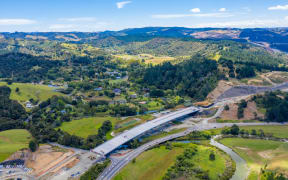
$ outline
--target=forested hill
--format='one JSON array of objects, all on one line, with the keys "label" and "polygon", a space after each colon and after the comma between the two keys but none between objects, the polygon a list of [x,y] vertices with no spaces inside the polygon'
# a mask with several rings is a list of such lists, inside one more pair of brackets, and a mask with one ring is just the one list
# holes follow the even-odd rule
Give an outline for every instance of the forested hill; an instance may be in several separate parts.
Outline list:
[{"label": "forested hill", "polygon": [[175,38],[188,38],[206,40],[231,40],[239,42],[247,42],[247,40],[253,42],[265,42],[268,46],[284,51],[288,52],[287,46],[288,42],[288,28],[256,28],[248,29],[226,28],[195,28],[173,27],[147,27],[143,28],[134,28],[117,31],[93,32],[94,33],[82,32],[38,32],[26,33],[22,32],[8,33],[0,33],[0,42],[4,39],[16,39],[37,40],[44,41],[49,40],[62,42],[87,43],[103,43],[103,40],[107,42],[107,38],[111,38],[112,37],[116,38],[111,45],[126,43],[132,41],[137,42],[141,42],[161,37],[168,38],[166,37]]},{"label": "forested hill", "polygon": [[163,96],[163,91],[169,89],[179,95],[183,96],[187,95],[194,99],[203,100],[208,94],[211,91],[215,88],[219,79],[224,78],[222,74],[218,70],[216,61],[212,61],[198,56],[196,56],[191,59],[175,65],[173,65],[169,62],[159,65],[155,66],[151,66],[146,69],[142,70],[138,69],[134,69],[130,75],[130,80],[146,86],[152,87],[151,96],[159,97]]}]

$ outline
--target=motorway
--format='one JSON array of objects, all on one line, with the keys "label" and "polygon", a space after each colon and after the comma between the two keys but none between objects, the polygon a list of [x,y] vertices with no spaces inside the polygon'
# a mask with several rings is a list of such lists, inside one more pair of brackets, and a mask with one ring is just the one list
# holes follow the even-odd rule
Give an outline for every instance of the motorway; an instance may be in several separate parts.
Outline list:
[{"label": "motorway", "polygon": [[[183,132],[182,132],[164,137],[147,143],[143,145],[132,151],[123,157],[124,158],[113,160],[115,159],[111,158],[112,162],[110,166],[106,168],[103,172],[98,178],[97,180],[109,180],[113,178],[117,173],[131,161],[145,151],[150,148],[159,144],[184,136],[194,131],[200,131],[214,129],[222,128],[227,127],[231,127],[234,123],[211,123],[207,124],[203,123],[199,123],[201,124],[196,124],[196,125]],[[274,123],[236,123],[239,126],[246,126],[265,125],[282,125],[284,124]]]},{"label": "motorway", "polygon": [[98,146],[92,150],[94,152],[102,156],[105,156],[121,146],[122,145],[146,133],[167,123],[182,117],[199,111],[201,109],[193,106],[184,109],[173,112],[145,123],[137,126],[131,129],[126,131],[106,142]]}]

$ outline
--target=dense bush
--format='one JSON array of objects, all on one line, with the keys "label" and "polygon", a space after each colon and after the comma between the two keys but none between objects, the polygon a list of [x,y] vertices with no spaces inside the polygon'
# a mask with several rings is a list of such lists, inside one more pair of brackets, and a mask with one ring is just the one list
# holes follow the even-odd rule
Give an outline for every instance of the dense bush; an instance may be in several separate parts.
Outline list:
[{"label": "dense bush", "polygon": [[107,160],[102,163],[99,163],[95,165],[92,167],[80,177],[80,180],[94,180],[98,178],[98,177],[109,164],[110,162],[110,160]]},{"label": "dense bush", "polygon": [[9,87],[5,86],[0,86],[0,131],[2,130],[6,130],[16,128],[23,128],[24,126],[24,124],[23,123],[27,116],[24,107],[16,101],[10,99],[10,95],[11,91]]}]

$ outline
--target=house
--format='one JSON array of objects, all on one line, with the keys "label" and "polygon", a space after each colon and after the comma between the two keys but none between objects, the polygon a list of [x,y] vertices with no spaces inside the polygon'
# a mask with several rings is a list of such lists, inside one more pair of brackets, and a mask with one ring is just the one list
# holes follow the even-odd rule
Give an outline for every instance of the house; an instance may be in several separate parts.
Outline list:
[{"label": "house", "polygon": [[33,108],[33,106],[31,102],[27,102],[26,104],[26,108],[30,108],[29,109]]},{"label": "house", "polygon": [[141,101],[143,102],[140,102],[138,103],[143,105],[147,103],[146,101]]},{"label": "house", "polygon": [[134,94],[130,95],[130,98],[135,99],[137,98],[137,94]]},{"label": "house", "polygon": [[98,88],[93,89],[96,91],[102,91],[104,89],[102,87],[98,87]]},{"label": "house", "polygon": [[109,104],[114,104],[112,105],[117,104],[125,104],[128,102],[124,99],[122,99],[120,100],[110,101]]},{"label": "house", "polygon": [[149,93],[145,93],[144,96],[145,97],[149,97],[151,95]]},{"label": "house", "polygon": [[121,93],[121,89],[115,88],[117,89],[115,89],[112,91],[116,94],[114,95],[120,95]]},{"label": "house", "polygon": [[65,109],[60,111],[62,114],[66,114],[66,110]]}]

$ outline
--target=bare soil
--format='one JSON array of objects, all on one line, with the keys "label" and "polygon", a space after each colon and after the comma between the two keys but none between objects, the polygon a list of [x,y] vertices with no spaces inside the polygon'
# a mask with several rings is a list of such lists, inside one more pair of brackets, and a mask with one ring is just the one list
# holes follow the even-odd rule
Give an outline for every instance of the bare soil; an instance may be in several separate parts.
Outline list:
[{"label": "bare soil", "polygon": [[31,154],[30,158],[26,161],[26,166],[33,169],[32,174],[35,176],[39,176],[45,173],[52,168],[63,161],[68,157],[72,155],[73,155],[74,152],[72,151],[64,151],[58,148],[58,149],[51,147],[53,146],[47,145],[43,145],[39,147],[39,148],[36,152]]},{"label": "bare soil", "polygon": [[[255,120],[255,116],[254,113],[257,113],[257,116],[262,118],[265,116],[260,112],[258,110],[255,102],[248,102],[247,104],[247,108],[245,108],[244,113],[244,118],[239,119],[242,120]],[[238,106],[236,102],[235,104],[229,104],[229,110],[227,111],[224,110],[220,116],[221,119],[224,120],[238,120],[237,114],[238,110]]]},{"label": "bare soil", "polygon": [[221,80],[221,82],[220,80],[217,86],[212,92],[208,94],[207,99],[212,100],[210,101],[215,101],[220,95],[232,87],[233,87],[233,84],[230,82],[225,81]]}]

